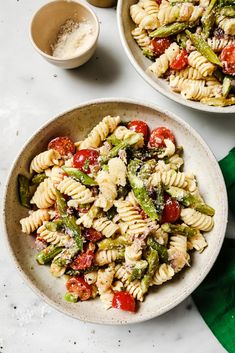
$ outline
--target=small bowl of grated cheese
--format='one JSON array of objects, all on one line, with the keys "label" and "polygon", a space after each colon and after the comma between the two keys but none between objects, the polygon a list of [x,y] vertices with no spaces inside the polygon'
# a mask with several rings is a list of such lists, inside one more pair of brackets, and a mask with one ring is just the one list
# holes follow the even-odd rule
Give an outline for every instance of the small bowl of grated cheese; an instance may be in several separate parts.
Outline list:
[{"label": "small bowl of grated cheese", "polygon": [[78,67],[82,65],[88,61],[94,53],[96,48],[99,34],[99,22],[94,12],[86,5],[75,0],[57,0],[46,4],[35,13],[32,19],[30,30],[30,35],[32,43],[37,52],[50,63],[65,69],[70,69]]}]

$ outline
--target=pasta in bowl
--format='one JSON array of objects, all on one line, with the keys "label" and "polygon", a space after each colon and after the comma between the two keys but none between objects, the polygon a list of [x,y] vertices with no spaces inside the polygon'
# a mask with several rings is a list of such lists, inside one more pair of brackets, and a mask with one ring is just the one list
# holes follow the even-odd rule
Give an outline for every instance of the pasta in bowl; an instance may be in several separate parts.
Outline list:
[{"label": "pasta in bowl", "polygon": [[[223,180],[216,162],[205,144],[195,132],[179,119],[154,107],[129,101],[106,100],[81,106],[49,122],[28,143],[14,165],[7,188],[5,208],[6,229],[11,250],[18,266],[32,287],[50,303],[69,315],[92,322],[113,323],[135,322],[159,315],[176,305],[196,287],[208,272],[218,253],[224,236],[227,213]],[[208,167],[205,176],[202,166],[205,162]],[[14,208],[14,221],[8,216]],[[189,148],[195,150],[191,159]]]},{"label": "pasta in bowl", "polygon": [[184,105],[205,111],[231,113],[235,112],[235,88],[234,84],[235,44],[235,17],[234,7],[224,2],[206,1],[175,2],[168,0],[158,1],[147,0],[139,1],[130,0],[118,2],[118,21],[121,40],[125,50],[131,62],[142,77],[157,90],[168,97]]}]

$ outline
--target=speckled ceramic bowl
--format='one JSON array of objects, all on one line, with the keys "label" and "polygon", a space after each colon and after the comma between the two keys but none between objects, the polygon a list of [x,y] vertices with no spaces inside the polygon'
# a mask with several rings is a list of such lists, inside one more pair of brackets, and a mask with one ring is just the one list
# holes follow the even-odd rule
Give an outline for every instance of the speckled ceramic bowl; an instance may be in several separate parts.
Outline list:
[{"label": "speckled ceramic bowl", "polygon": [[[148,103],[142,103],[124,99],[101,99],[80,105],[76,108],[54,118],[47,123],[31,137],[17,157],[12,169],[6,186],[4,210],[5,235],[10,253],[25,281],[40,297],[57,309],[75,318],[86,321],[105,324],[122,324],[140,322],[158,316],[173,308],[193,292],[210,270],[219,252],[224,238],[227,220],[227,200],[225,186],[221,172],[214,156],[202,138],[185,122],[173,114]],[[215,208],[215,225],[212,231],[206,235],[208,246],[202,254],[194,253],[192,267],[179,274],[176,279],[160,287],[150,291],[145,300],[139,307],[137,313],[133,314],[113,309],[104,310],[99,299],[73,304],[66,303],[63,298],[65,291],[65,280],[52,277],[47,266],[39,266],[34,259],[36,251],[34,247],[34,237],[22,234],[19,222],[20,218],[27,216],[27,210],[20,205],[17,192],[17,176],[20,172],[27,175],[31,159],[38,153],[46,149],[48,141],[59,135],[68,135],[74,140],[83,139],[93,126],[99,122],[107,114],[114,115],[120,115],[123,120],[142,119],[146,121],[151,128],[159,126],[167,126],[172,129],[179,144],[184,146],[185,154],[185,171],[189,170],[196,174],[198,178],[200,189],[206,201]]]},{"label": "speckled ceramic bowl", "polygon": [[192,101],[184,99],[179,93],[176,93],[171,90],[167,81],[159,78],[154,77],[152,73],[146,72],[147,68],[153,63],[143,55],[142,52],[131,35],[131,31],[136,27],[132,20],[129,13],[130,13],[129,9],[132,4],[137,3],[137,0],[119,0],[117,10],[117,17],[120,36],[122,44],[129,59],[132,64],[138,73],[155,89],[167,97],[181,104],[191,108],[200,110],[202,111],[218,113],[235,113],[235,105],[226,107],[214,107],[203,104],[199,102]]}]

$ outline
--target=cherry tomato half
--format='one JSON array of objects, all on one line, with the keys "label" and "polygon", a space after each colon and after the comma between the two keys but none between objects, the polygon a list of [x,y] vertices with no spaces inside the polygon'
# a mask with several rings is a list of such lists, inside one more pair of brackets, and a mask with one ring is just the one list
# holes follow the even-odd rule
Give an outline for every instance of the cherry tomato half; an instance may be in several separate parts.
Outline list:
[{"label": "cherry tomato half", "polygon": [[142,133],[145,141],[148,141],[149,135],[149,128],[147,124],[143,121],[139,120],[134,120],[127,124],[128,129],[129,129],[138,133]]},{"label": "cherry tomato half", "polygon": [[155,38],[151,40],[151,42],[150,47],[153,52],[158,56],[162,55],[165,51],[170,45],[171,43],[170,39],[166,38]]},{"label": "cherry tomato half", "polygon": [[172,223],[176,222],[179,218],[180,216],[181,208],[179,203],[177,200],[173,200],[170,196],[166,195],[164,197],[165,204],[162,215],[161,222],[161,223],[165,223],[167,222]]},{"label": "cherry tomato half", "polygon": [[75,146],[71,139],[69,137],[65,136],[59,136],[61,137],[57,137],[50,141],[48,145],[48,149],[53,149],[59,152],[62,157],[64,156],[68,156],[70,154],[74,154],[75,150]]},{"label": "cherry tomato half", "polygon": [[84,301],[88,300],[91,296],[92,294],[92,290],[91,286],[87,283],[85,282],[84,278],[76,276],[77,277],[72,277],[67,281],[66,286],[67,290],[71,293],[74,293],[78,295],[80,299],[80,300]]},{"label": "cherry tomato half", "polygon": [[118,291],[120,292],[115,292],[112,302],[112,307],[114,308],[121,309],[126,311],[135,312],[136,310],[135,300],[131,294],[125,291]]},{"label": "cherry tomato half", "polygon": [[188,54],[186,50],[184,49],[181,50],[181,51],[176,57],[170,64],[170,68],[174,70],[181,70],[187,67],[188,65]]},{"label": "cherry tomato half", "polygon": [[228,74],[233,75],[235,75],[235,45],[229,45],[224,48],[221,53],[220,58],[222,60],[223,66],[223,71]]},{"label": "cherry tomato half", "polygon": [[91,241],[92,242],[96,242],[102,239],[103,237],[102,233],[98,231],[97,231],[93,228],[88,228],[90,229],[86,229],[84,234],[85,238]]},{"label": "cherry tomato half", "polygon": [[73,158],[73,163],[74,167],[79,169],[85,173],[90,173],[91,170],[90,169],[91,166],[98,165],[98,162],[99,152],[95,150],[89,149],[82,149],[75,154]]},{"label": "cherry tomato half", "polygon": [[78,255],[73,261],[70,265],[71,268],[75,270],[83,270],[88,268],[91,267],[94,257],[94,252],[90,250],[88,250]]},{"label": "cherry tomato half", "polygon": [[150,135],[149,144],[150,147],[165,147],[165,144],[164,139],[169,139],[173,142],[175,142],[175,138],[171,130],[165,127],[158,127],[153,130]]}]

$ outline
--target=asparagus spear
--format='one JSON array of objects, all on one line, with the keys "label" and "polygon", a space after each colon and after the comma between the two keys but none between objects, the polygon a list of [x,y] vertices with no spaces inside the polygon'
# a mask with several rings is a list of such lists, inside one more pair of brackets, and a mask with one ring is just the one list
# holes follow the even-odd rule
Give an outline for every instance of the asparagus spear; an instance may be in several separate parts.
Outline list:
[{"label": "asparagus spear", "polygon": [[92,266],[84,270],[74,270],[70,268],[66,269],[66,270],[65,274],[67,275],[74,276],[78,276],[83,275],[90,272],[95,271],[97,271],[99,268],[99,266]]},{"label": "asparagus spear", "polygon": [[168,223],[166,223],[161,226],[162,230],[168,233],[175,233],[186,236],[187,237],[191,237],[197,234],[198,230],[191,227],[183,225],[175,225]]},{"label": "asparagus spear", "polygon": [[74,168],[63,166],[62,168],[69,176],[73,177],[78,180],[83,184],[89,186],[97,185],[97,182],[86,174],[79,170],[80,169]]},{"label": "asparagus spear", "polygon": [[215,210],[210,206],[206,204],[201,202],[201,201],[197,196],[193,195],[185,190],[177,187],[172,186],[166,190],[167,193],[171,195],[171,197],[182,203],[183,205],[187,207],[191,207],[202,213],[203,213],[209,216],[213,216],[215,214]]},{"label": "asparagus spear", "polygon": [[176,23],[164,25],[160,27],[154,31],[149,34],[149,36],[155,38],[155,37],[162,38],[169,37],[169,36],[177,34],[190,27],[190,24],[187,22],[174,22]]},{"label": "asparagus spear", "polygon": [[187,37],[185,33],[186,32],[181,32],[183,33],[179,33],[177,36],[176,40],[178,44],[181,48],[186,48],[186,43],[188,38]]},{"label": "asparagus spear", "polygon": [[168,254],[167,249],[164,245],[160,244],[157,242],[152,238],[148,238],[147,243],[151,248],[157,251],[160,259],[164,262],[168,262]]},{"label": "asparagus spear", "polygon": [[79,251],[78,246],[77,248],[76,244],[70,248],[65,248],[61,251],[57,257],[53,259],[52,263],[57,265],[57,266],[61,268],[66,266],[71,262],[73,258]]},{"label": "asparagus spear", "polygon": [[56,247],[53,245],[49,245],[49,246],[38,253],[35,258],[39,264],[43,265],[51,261],[57,255],[61,252],[63,248],[61,247]]},{"label": "asparagus spear", "polygon": [[146,161],[140,169],[139,173],[139,177],[142,179],[149,179],[149,178],[154,171],[156,166],[156,161],[152,159],[151,159],[147,161]]},{"label": "asparagus spear", "polygon": [[115,146],[121,143],[121,140],[116,137],[115,134],[111,134],[106,140],[114,146]]},{"label": "asparagus spear", "polygon": [[152,51],[148,48],[144,48],[142,51],[143,55],[149,59],[152,60],[154,60],[155,56],[153,52],[154,51]]},{"label": "asparagus spear", "polygon": [[197,34],[193,34],[188,30],[185,31],[191,41],[196,48],[205,58],[212,63],[218,65],[222,67],[222,64],[219,58],[207,43],[201,36]]},{"label": "asparagus spear", "polygon": [[21,174],[19,174],[18,177],[18,189],[20,201],[21,205],[27,208],[31,208],[30,202],[31,196],[31,195],[29,187],[29,179],[25,176]]},{"label": "asparagus spear", "polygon": [[47,177],[45,173],[39,173],[41,174],[37,174],[33,176],[32,181],[31,179],[32,184],[37,185],[44,181]]},{"label": "asparagus spear", "polygon": [[82,251],[83,247],[83,242],[81,236],[81,231],[80,226],[76,224],[76,217],[72,215],[68,215],[67,212],[67,206],[66,202],[61,193],[57,190],[56,193],[57,203],[57,207],[64,225],[71,233],[75,241],[78,248],[78,249]]},{"label": "asparagus spear", "polygon": [[143,277],[145,271],[148,266],[148,262],[145,260],[140,260],[135,263],[135,267],[133,268],[130,276],[128,280],[129,282],[140,279]]},{"label": "asparagus spear", "polygon": [[225,76],[223,81],[222,90],[222,95],[226,98],[230,91],[232,86],[232,79],[227,76]]},{"label": "asparagus spear", "polygon": [[52,231],[50,232],[54,232],[62,228],[63,227],[63,223],[62,219],[58,219],[53,221],[49,222],[51,221],[46,222],[45,226],[47,230]]},{"label": "asparagus spear", "polygon": [[76,303],[77,302],[79,297],[78,296],[77,294],[73,293],[67,292],[64,297],[64,299],[68,302],[72,303]]},{"label": "asparagus spear", "polygon": [[201,19],[203,29],[201,29],[205,39],[207,39],[209,36],[211,31],[214,24],[215,18],[215,14],[214,16],[213,10],[217,2],[217,0],[211,0],[209,5],[205,11]]},{"label": "asparagus spear", "polygon": [[150,248],[149,253],[147,256],[148,268],[146,273],[141,281],[141,288],[144,294],[147,292],[154,274],[156,271],[159,263],[158,252],[152,248]]},{"label": "asparagus spear", "polygon": [[128,166],[128,170],[127,175],[135,196],[137,199],[141,207],[150,218],[152,220],[159,220],[159,216],[156,210],[153,202],[151,198],[150,198],[146,189],[144,186],[143,180],[137,176],[137,171],[139,167],[141,161],[136,159],[130,162]]},{"label": "asparagus spear", "polygon": [[119,237],[115,239],[111,239],[109,238],[101,240],[98,244],[99,250],[106,250],[115,248],[120,247],[122,247],[126,245],[130,245],[132,243],[124,236],[119,236]]},{"label": "asparagus spear", "polygon": [[219,14],[226,17],[235,17],[235,6],[226,6],[221,9],[219,9]]},{"label": "asparagus spear", "polygon": [[113,158],[117,156],[120,150],[124,149],[132,145],[136,144],[139,140],[143,138],[143,135],[139,133],[137,133],[127,138],[122,141],[117,145],[111,149],[108,155],[109,156],[103,156],[101,161],[102,163],[106,163],[110,158]]},{"label": "asparagus spear", "polygon": [[218,106],[222,107],[226,106],[233,105],[235,104],[235,97],[231,96],[233,97],[227,98],[223,97],[213,98],[204,98],[201,100],[201,104],[202,103],[213,106]]}]

